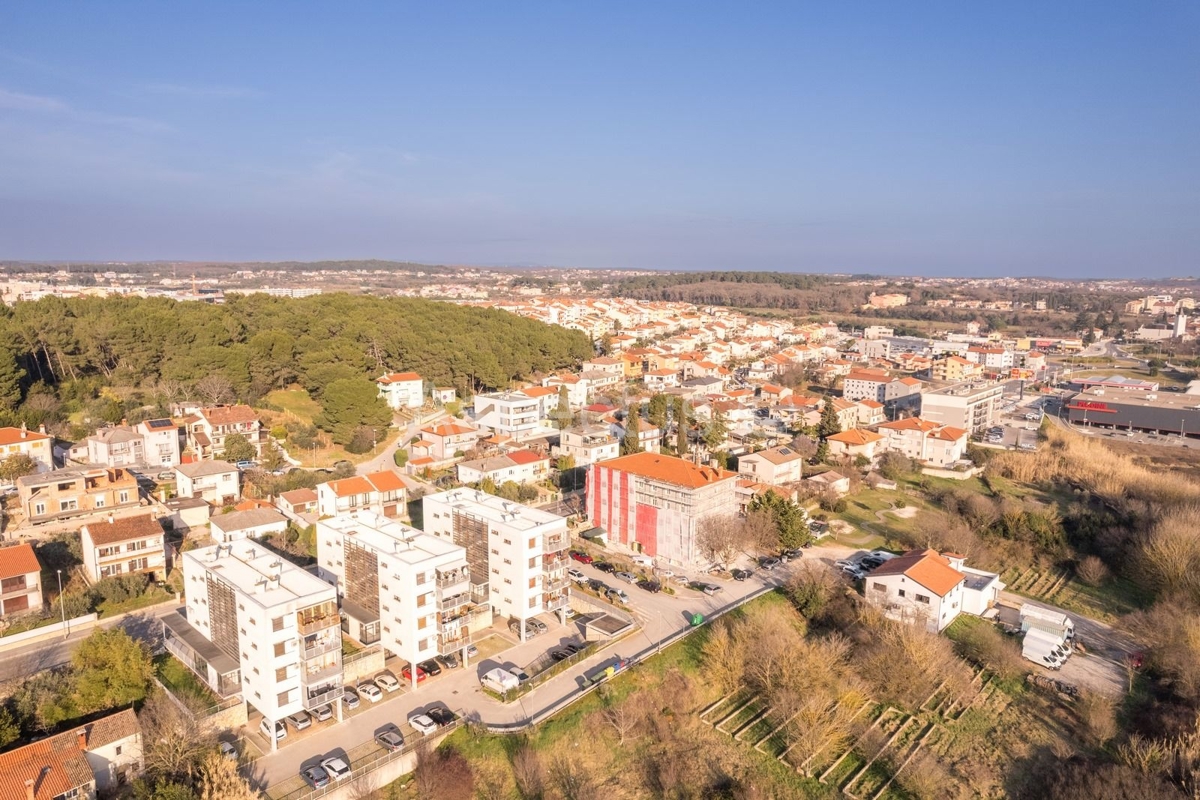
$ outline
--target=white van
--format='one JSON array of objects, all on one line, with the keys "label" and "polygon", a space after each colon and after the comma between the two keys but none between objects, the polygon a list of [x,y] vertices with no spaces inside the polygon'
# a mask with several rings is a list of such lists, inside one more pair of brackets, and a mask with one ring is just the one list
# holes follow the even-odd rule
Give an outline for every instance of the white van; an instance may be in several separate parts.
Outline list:
[{"label": "white van", "polygon": [[654,563],[654,559],[646,555],[635,555],[631,559],[635,565],[646,568],[652,568]]}]

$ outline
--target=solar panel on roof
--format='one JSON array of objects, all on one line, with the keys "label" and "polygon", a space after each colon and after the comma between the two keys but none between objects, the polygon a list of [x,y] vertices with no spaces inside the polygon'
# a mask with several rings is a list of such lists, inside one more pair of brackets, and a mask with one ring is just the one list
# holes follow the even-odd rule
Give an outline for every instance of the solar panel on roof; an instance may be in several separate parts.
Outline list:
[{"label": "solar panel on roof", "polygon": [[785,448],[781,448],[779,452],[783,455],[787,455],[791,452],[789,448],[783,447]]},{"label": "solar panel on roof", "polygon": [[159,428],[174,427],[174,423],[166,419],[159,419],[157,420],[150,420],[146,422],[146,425],[151,428]]}]

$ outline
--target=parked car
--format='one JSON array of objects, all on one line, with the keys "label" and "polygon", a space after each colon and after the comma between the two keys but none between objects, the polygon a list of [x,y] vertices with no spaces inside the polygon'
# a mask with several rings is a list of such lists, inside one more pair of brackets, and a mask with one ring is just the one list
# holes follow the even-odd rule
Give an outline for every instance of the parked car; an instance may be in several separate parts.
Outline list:
[{"label": "parked car", "polygon": [[398,731],[393,729],[389,729],[380,733],[375,736],[375,741],[384,749],[390,751],[395,751],[401,749],[404,743],[402,734]]},{"label": "parked car", "polygon": [[759,565],[762,569],[771,570],[780,565],[781,562],[779,558],[775,557],[768,557],[764,557],[759,560]]},{"label": "parked car", "polygon": [[[375,676],[374,681],[379,688],[389,693],[396,691],[400,689],[400,683],[392,673],[386,671]],[[418,675],[418,682],[420,679],[420,675]]]},{"label": "parked car", "polygon": [[586,644],[580,644],[572,642],[565,645],[563,648],[573,654],[577,654],[583,652],[587,646]]},{"label": "parked car", "polygon": [[594,561],[593,557],[585,552],[577,550],[572,550],[568,552],[570,558],[581,563],[588,564],[592,564]]},{"label": "parked car", "polygon": [[705,582],[694,581],[688,584],[688,588],[698,591],[710,596],[714,595],[720,591],[722,587],[714,584],[705,583]]},{"label": "parked car", "polygon": [[530,676],[523,670],[517,667],[513,667],[506,670],[511,674],[518,679],[519,684],[523,684],[528,681]]},{"label": "parked car", "polygon": [[595,579],[590,579],[588,582],[588,587],[592,590],[601,593],[607,592],[610,587],[602,581]]},{"label": "parked car", "polygon": [[436,657],[437,659],[446,669],[455,669],[460,666],[460,662],[458,658],[455,654],[447,654]]},{"label": "parked car", "polygon": [[841,569],[842,572],[855,580],[860,580],[865,577],[865,573],[859,568],[855,566],[843,566]]},{"label": "parked car", "polygon": [[802,549],[798,548],[790,548],[782,551],[780,557],[781,561],[786,562],[793,559],[801,558],[803,555]]},{"label": "parked car", "polygon": [[323,722],[331,719],[334,715],[332,707],[329,703],[318,707],[311,712],[311,714],[316,721]]},{"label": "parked car", "polygon": [[438,726],[428,715],[420,713],[413,713],[408,718],[409,724],[416,730],[423,735],[430,735],[436,732]]},{"label": "parked car", "polygon": [[436,660],[431,659],[429,660],[418,663],[418,667],[423,670],[431,676],[436,676],[441,673],[442,669]]},{"label": "parked car", "polygon": [[372,703],[378,703],[382,698],[383,694],[379,687],[374,682],[364,682],[359,684],[356,688],[358,694]]},{"label": "parked car", "polygon": [[635,583],[637,580],[637,576],[632,573],[624,571],[614,572],[614,576],[629,583]]},{"label": "parked car", "polygon": [[221,741],[219,744],[219,750],[222,757],[228,760],[237,761],[239,757],[238,751],[232,743],[225,741]]},{"label": "parked car", "polygon": [[628,602],[628,594],[621,589],[617,588],[611,588],[605,593],[610,599],[614,599],[621,602]]},{"label": "parked car", "polygon": [[582,584],[586,583],[588,579],[585,574],[579,570],[574,568],[567,569],[567,575],[570,580],[578,584]]},{"label": "parked car", "polygon": [[616,571],[616,567],[612,564],[607,562],[595,562],[591,565],[596,569],[602,572],[608,573],[612,573]]},{"label": "parked car", "polygon": [[473,644],[471,644],[466,647],[465,652],[467,657],[472,658],[478,656],[479,652],[477,646]]},{"label": "parked car", "polygon": [[636,585],[640,588],[651,593],[657,593],[661,591],[661,584],[655,581],[647,580],[640,580]]},{"label": "parked car", "polygon": [[320,766],[325,770],[334,781],[339,781],[349,776],[351,771],[350,765],[343,759],[335,756],[325,759],[320,762]]},{"label": "parked car", "polygon": [[360,700],[358,695],[351,687],[346,687],[342,697],[342,701],[346,707],[351,709],[356,708],[360,705]]},{"label": "parked car", "polygon": [[548,631],[548,626],[540,620],[536,618],[527,619],[527,624],[531,626],[540,634]]},{"label": "parked car", "polygon": [[752,575],[751,571],[743,569],[734,569],[731,573],[733,579],[740,582],[745,580]]},{"label": "parked car", "polygon": [[[418,684],[423,681],[428,677],[427,673],[420,666],[416,666],[416,681]],[[411,666],[405,666],[402,671],[402,676],[406,682],[411,683],[412,681],[412,670]]]},{"label": "parked car", "polygon": [[252,468],[255,466],[255,462],[250,460],[237,461],[235,466],[240,470],[247,470]]},{"label": "parked car", "polygon": [[[526,621],[524,626],[525,638],[530,638],[538,635],[541,631],[534,626],[531,621]],[[512,620],[509,624],[509,629],[514,635],[521,636],[522,626],[520,620]]]},{"label": "parked car", "polygon": [[554,662],[559,662],[565,660],[571,656],[571,653],[563,649],[558,649],[550,652],[550,656]]},{"label": "parked car", "polygon": [[443,706],[436,706],[426,710],[426,715],[432,719],[439,727],[445,726],[453,723],[458,717],[449,709]]},{"label": "parked car", "polygon": [[[287,728],[283,721],[277,721],[273,723],[274,737],[277,740],[284,740],[287,736]],[[269,741],[272,737],[272,724],[264,717],[260,722],[260,731]]]},{"label": "parked car", "polygon": [[316,789],[324,788],[329,785],[330,779],[324,768],[318,765],[314,765],[301,769],[300,774],[303,779],[311,788]]},{"label": "parked car", "polygon": [[298,731],[306,729],[312,725],[312,720],[307,712],[301,710],[287,717],[286,720]]}]

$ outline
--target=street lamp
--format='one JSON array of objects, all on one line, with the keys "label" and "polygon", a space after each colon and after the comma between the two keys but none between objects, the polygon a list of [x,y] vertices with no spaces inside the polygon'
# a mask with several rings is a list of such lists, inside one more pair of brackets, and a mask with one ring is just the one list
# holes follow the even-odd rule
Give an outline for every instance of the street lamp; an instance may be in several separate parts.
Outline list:
[{"label": "street lamp", "polygon": [[60,609],[62,622],[64,633],[64,639],[69,636],[69,631],[67,627],[65,613],[65,601],[63,595],[61,577],[61,569],[56,570],[60,603]]}]

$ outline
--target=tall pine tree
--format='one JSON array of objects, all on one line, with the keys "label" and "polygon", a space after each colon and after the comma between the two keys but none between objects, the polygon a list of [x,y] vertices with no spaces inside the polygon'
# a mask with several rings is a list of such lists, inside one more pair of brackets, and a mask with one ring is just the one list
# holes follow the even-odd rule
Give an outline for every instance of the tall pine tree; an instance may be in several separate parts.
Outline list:
[{"label": "tall pine tree", "polygon": [[560,430],[570,426],[572,419],[572,413],[570,409],[569,398],[569,391],[567,385],[561,384],[559,391],[559,399],[558,406],[555,412],[555,421],[556,427]]},{"label": "tall pine tree", "polygon": [[827,397],[825,398],[818,430],[819,435],[824,438],[841,432],[842,428],[831,398]]},{"label": "tall pine tree", "polygon": [[684,399],[677,396],[675,405],[676,437],[677,437],[676,446],[677,454],[681,457],[686,457],[688,450],[688,422]]},{"label": "tall pine tree", "polygon": [[641,408],[640,404],[635,404],[629,409],[625,423],[625,432],[621,444],[621,451],[622,455],[642,452],[643,449],[640,442],[640,414]]},{"label": "tall pine tree", "polygon": [[21,381],[25,376],[25,370],[21,368],[17,360],[15,350],[6,342],[0,340],[0,410],[11,410],[19,404],[21,399]]}]

